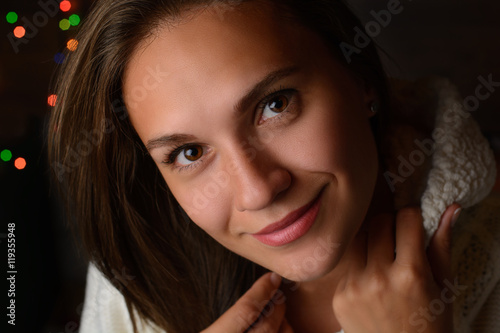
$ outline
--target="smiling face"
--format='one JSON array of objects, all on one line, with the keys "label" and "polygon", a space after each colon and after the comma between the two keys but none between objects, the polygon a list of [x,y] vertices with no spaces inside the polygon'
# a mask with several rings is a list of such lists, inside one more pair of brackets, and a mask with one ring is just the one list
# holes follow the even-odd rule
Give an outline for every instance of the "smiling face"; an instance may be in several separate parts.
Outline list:
[{"label": "smiling face", "polygon": [[335,59],[320,38],[309,30],[282,17],[275,9],[246,1],[225,15],[213,10],[199,10],[173,27],[161,27],[154,36],[137,49],[130,61],[125,74],[123,92],[133,126],[148,149],[175,198],[195,223],[228,249],[292,280],[308,280],[320,277],[335,267],[362,223],[371,201],[377,175],[377,156],[375,143],[369,126],[370,104],[376,96]]}]

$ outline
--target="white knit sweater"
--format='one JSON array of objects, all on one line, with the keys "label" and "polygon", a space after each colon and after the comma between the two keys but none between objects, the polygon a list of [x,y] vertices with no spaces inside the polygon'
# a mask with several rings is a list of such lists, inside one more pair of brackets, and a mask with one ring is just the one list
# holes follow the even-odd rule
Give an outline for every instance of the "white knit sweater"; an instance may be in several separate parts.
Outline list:
[{"label": "white knit sweater", "polygon": [[[464,209],[453,231],[453,269],[457,277],[456,281],[450,281],[454,286],[454,324],[456,333],[499,333],[500,327],[500,196],[491,196],[485,200],[495,181],[496,172],[493,154],[475,122],[464,110],[458,92],[447,80],[432,78],[409,84],[398,83],[393,86],[396,97],[394,107],[398,112],[395,125],[390,128],[382,147],[382,151],[386,157],[387,171],[384,175],[394,190],[396,208],[412,204],[421,204],[425,228],[429,236],[433,234],[446,207],[455,202],[461,204]],[[123,297],[91,263],[88,271],[84,310],[81,321],[80,333],[123,333],[132,332],[132,325]],[[163,332],[153,325],[140,324],[140,332]],[[439,306],[439,299],[432,306]]]}]

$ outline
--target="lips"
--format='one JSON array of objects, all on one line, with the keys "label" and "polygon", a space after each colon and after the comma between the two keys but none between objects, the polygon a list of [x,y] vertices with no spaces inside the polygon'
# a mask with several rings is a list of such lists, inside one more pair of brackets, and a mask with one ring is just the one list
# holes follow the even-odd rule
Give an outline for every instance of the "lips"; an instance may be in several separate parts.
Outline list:
[{"label": "lips", "polygon": [[251,235],[261,242],[267,245],[277,247],[285,245],[294,241],[306,234],[315,221],[319,210],[323,191],[321,191],[317,197],[309,203],[302,207],[290,213],[282,219],[266,227],[254,234]]}]

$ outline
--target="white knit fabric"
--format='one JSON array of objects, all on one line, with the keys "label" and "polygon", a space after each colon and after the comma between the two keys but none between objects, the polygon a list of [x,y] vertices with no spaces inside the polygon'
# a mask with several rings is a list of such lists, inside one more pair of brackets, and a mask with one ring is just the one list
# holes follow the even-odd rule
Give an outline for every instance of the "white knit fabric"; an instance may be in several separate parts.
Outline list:
[{"label": "white knit fabric", "polygon": [[[79,333],[133,333],[132,325],[125,301],[123,297],[120,293],[104,276],[93,264],[90,263],[87,274],[87,281],[84,307],[82,315]],[[165,332],[152,325],[143,325],[141,321],[137,320],[140,332],[147,333],[154,333]]]},{"label": "white knit fabric", "polygon": [[437,93],[438,106],[437,104],[435,129],[432,136],[435,141],[435,149],[432,160],[432,168],[427,179],[427,187],[421,199],[421,205],[425,228],[430,237],[437,229],[441,216],[448,206],[455,202],[466,208],[473,206],[485,198],[490,192],[495,182],[496,176],[496,170],[495,159],[487,141],[482,135],[479,128],[470,115],[465,110],[461,99],[455,87],[446,80],[442,79],[430,80],[429,84]]},{"label": "white knit fabric", "polygon": [[[464,112],[461,100],[456,90],[447,80],[433,79],[420,82],[411,86],[413,99],[423,103],[431,114],[435,115],[432,120],[434,131],[433,141],[435,145],[432,157],[420,171],[416,171],[403,186],[396,189],[396,207],[412,203],[412,195],[417,194],[421,204],[425,228],[429,236],[433,234],[446,207],[454,202],[461,204],[465,208],[453,232],[453,268],[457,275],[459,284],[467,288],[459,292],[454,303],[454,321],[456,333],[500,333],[500,197],[493,197],[483,200],[491,190],[496,176],[494,157],[485,138],[481,134],[477,124]],[[85,303],[80,329],[80,333],[125,333],[132,332],[131,322],[123,297],[103,276],[91,263],[88,270]],[[397,170],[398,157],[402,152],[408,153],[409,145],[401,144],[404,140],[395,133],[395,137],[388,141],[395,167],[391,170]],[[140,332],[163,332],[152,325],[145,325],[140,327]],[[421,102],[426,99],[432,100],[432,103]],[[418,110],[417,106],[408,109]],[[404,88],[408,91],[408,85]]]},{"label": "white knit fabric", "polygon": [[500,332],[500,194],[489,197],[479,204],[464,211],[453,231],[453,238],[452,267],[459,280],[460,285],[464,285],[468,288],[459,294],[455,304],[454,319],[455,333],[487,333]]}]

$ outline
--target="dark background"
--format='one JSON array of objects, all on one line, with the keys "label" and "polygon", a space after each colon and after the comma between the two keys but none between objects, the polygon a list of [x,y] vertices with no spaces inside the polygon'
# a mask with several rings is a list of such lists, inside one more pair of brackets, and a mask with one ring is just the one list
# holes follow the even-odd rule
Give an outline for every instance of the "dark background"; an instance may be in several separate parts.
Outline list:
[{"label": "dark background", "polygon": [[[10,149],[14,158],[8,162],[0,161],[0,276],[7,276],[7,254],[6,243],[7,223],[15,223],[17,280],[16,285],[16,331],[11,327],[1,332],[76,332],[84,295],[86,265],[67,226],[69,222],[62,215],[61,204],[49,182],[49,169],[45,153],[44,123],[51,110],[46,99],[51,93],[49,82],[56,67],[53,56],[64,49],[67,41],[75,35],[77,26],[62,32],[58,26],[60,20],[76,13],[84,19],[91,1],[73,0],[69,13],[58,12],[30,38],[25,38],[26,44],[19,45],[19,52],[15,52],[7,36],[21,21],[11,25],[4,20],[7,12],[14,11],[32,21],[35,14],[43,10],[38,1],[2,1],[0,15],[0,150]],[[402,0],[403,12],[393,16],[389,25],[381,30],[375,40],[391,58],[384,57],[390,76],[412,79],[428,75],[438,75],[450,78],[458,87],[463,96],[474,95],[479,76],[488,77],[491,73],[494,81],[500,81],[500,25],[498,17],[500,2],[481,0],[470,1],[448,0]],[[473,113],[494,148],[500,152],[500,89],[481,104],[479,110]],[[387,8],[388,0],[350,0],[356,12],[365,22],[373,20],[370,10],[378,11]],[[12,162],[19,156],[26,158],[27,167],[17,171]],[[1,309],[7,306],[7,281],[3,277]],[[0,328],[8,319],[2,310]],[[57,1],[41,0],[46,3]]]}]

